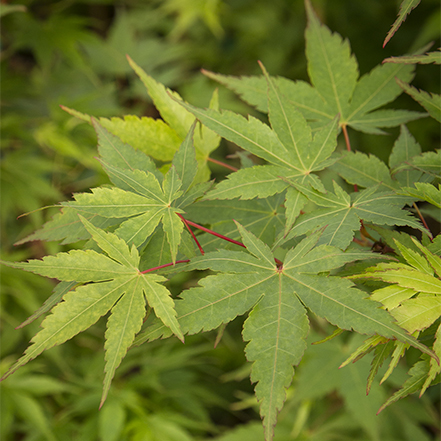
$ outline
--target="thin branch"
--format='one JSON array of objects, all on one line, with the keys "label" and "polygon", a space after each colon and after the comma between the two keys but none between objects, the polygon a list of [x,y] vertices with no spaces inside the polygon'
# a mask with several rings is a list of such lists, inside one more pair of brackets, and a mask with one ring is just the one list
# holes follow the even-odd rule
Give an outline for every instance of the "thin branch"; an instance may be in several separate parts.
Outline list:
[{"label": "thin branch", "polygon": [[187,223],[192,226],[217,237],[222,239],[240,246],[246,248],[246,246],[242,243],[233,239],[227,237],[221,234],[209,229],[188,220],[186,220]]},{"label": "thin branch", "polygon": [[238,171],[239,169],[235,167],[221,161],[209,157],[208,156],[207,161],[215,163],[229,169],[233,171]]},{"label": "thin branch", "polygon": [[165,264],[155,267],[148,269],[139,273],[144,274],[157,270],[171,266],[174,266],[175,264],[182,263],[187,263],[191,261],[188,259],[186,260],[181,260],[177,261],[174,263],[169,263]]},{"label": "thin branch", "polygon": [[415,202],[414,201],[413,206],[417,213],[425,228],[429,231],[430,235],[429,237],[431,241],[433,241],[431,232],[423,216]]},{"label": "thin branch", "polygon": [[200,251],[203,256],[205,253],[202,247],[191,229],[187,221],[181,214],[177,213],[178,215],[184,223],[192,236]]},{"label": "thin branch", "polygon": [[[348,133],[346,124],[341,125],[344,136],[347,149],[347,151],[351,152],[352,151]],[[354,185],[354,191],[357,192],[358,192],[358,187],[355,183]]]}]

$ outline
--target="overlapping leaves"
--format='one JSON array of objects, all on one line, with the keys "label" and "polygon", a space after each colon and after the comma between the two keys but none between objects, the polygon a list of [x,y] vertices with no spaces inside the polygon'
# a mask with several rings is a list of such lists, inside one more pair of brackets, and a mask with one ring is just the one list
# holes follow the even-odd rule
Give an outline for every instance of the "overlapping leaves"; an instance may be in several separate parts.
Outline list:
[{"label": "overlapping leaves", "polygon": [[[343,329],[352,329],[360,333],[377,334],[396,339],[418,347],[425,352],[429,351],[397,326],[386,312],[378,308],[377,303],[365,298],[365,293],[356,289],[346,280],[333,276],[324,277],[318,273],[328,272],[349,262],[373,256],[362,252],[343,252],[337,248],[329,246],[315,247],[321,232],[309,236],[288,252],[283,263],[277,264],[268,246],[238,224],[239,230],[248,253],[223,250],[193,259],[186,269],[212,269],[221,273],[201,280],[200,286],[184,292],[175,304],[182,332],[191,334],[216,328],[251,310],[243,331],[244,339],[250,342],[246,349],[246,356],[253,364],[251,378],[256,384],[256,395],[259,400],[267,439],[271,439],[277,415],[285,399],[285,390],[290,384],[293,374],[293,366],[299,363],[305,349],[305,340],[309,327],[305,307]],[[144,331],[137,340],[137,344],[172,334],[158,321]]]},{"label": "overlapping leaves", "polygon": [[[309,0],[306,3],[308,22],[305,36],[306,42],[306,54],[308,70],[312,85],[302,81],[291,81],[282,77],[273,79],[285,101],[294,106],[317,128],[326,125],[338,115],[340,126],[348,126],[366,133],[382,134],[382,128],[393,127],[424,116],[425,114],[411,111],[379,108],[392,101],[401,94],[402,90],[395,81],[395,77],[409,84],[413,77],[414,67],[410,65],[390,64],[379,65],[359,79],[357,59],[351,54],[349,43],[321,23],[313,10]],[[232,77],[206,72],[205,73],[211,78],[225,85],[240,95],[242,99],[265,113],[270,109],[266,98],[267,88],[265,77]]]},{"label": "overlapping leaves", "polygon": [[111,311],[107,324],[105,349],[106,353],[105,375],[102,402],[105,400],[115,371],[141,328],[146,312],[146,301],[157,317],[176,335],[183,340],[183,335],[176,317],[173,301],[168,290],[161,283],[167,279],[156,274],[143,274],[138,270],[139,254],[134,244],[131,248],[122,239],[111,233],[98,229],[85,219],[80,218],[94,241],[107,255],[91,250],[77,250],[23,263],[2,262],[8,265],[65,282],[75,282],[83,284],[72,291],[63,294],[63,300],[54,307],[51,314],[43,321],[41,331],[35,335],[24,355],[8,371],[7,376],[49,348],[63,343],[91,326],[101,317]]},{"label": "overlapping leaves", "polygon": [[62,203],[63,211],[46,224],[42,229],[25,240],[44,239],[64,239],[65,243],[88,237],[88,233],[79,221],[77,213],[80,213],[95,225],[100,227],[117,226],[115,233],[129,244],[133,244],[137,247],[141,246],[151,235],[161,221],[170,248],[172,260],[176,259],[184,224],[179,216],[183,209],[204,193],[209,187],[210,183],[203,183],[191,186],[197,173],[197,164],[192,139],[195,126],[193,126],[173,159],[172,165],[164,177],[159,171],[151,159],[142,152],[136,151],[95,122],[99,140],[100,161],[115,186],[92,189],[92,193],[75,194],[75,201]]},{"label": "overlapping leaves", "polygon": [[[397,324],[413,335],[417,335],[431,326],[435,327],[434,338],[432,345],[434,353],[441,358],[441,326],[439,322],[441,315],[441,258],[412,238],[413,249],[406,246],[395,238],[391,244],[402,260],[398,263],[382,263],[367,269],[364,273],[352,276],[351,279],[370,279],[379,280],[390,284],[373,292],[372,299],[382,303],[384,308],[388,310],[396,320]],[[392,354],[389,366],[381,381],[389,377],[408,347],[404,342],[394,342],[379,336],[370,338],[352,354],[344,364],[365,354],[375,348],[375,352],[371,367],[371,373],[368,380],[368,391],[374,377],[387,357]],[[409,371],[411,378],[383,405],[381,410],[398,399],[420,390],[420,396],[433,383],[435,379],[440,377],[441,367],[436,359],[423,356],[421,360]]]}]

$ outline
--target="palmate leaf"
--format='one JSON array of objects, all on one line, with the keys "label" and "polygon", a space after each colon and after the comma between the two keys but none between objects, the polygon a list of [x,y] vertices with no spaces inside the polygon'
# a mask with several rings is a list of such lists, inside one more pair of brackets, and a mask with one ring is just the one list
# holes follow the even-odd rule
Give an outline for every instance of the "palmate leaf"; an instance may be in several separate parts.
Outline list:
[{"label": "palmate leaf", "polygon": [[[277,265],[268,246],[238,224],[242,240],[248,252],[229,251],[225,250],[210,253],[194,259],[185,269],[210,269],[221,273],[201,279],[200,286],[183,292],[176,304],[178,319],[183,333],[193,334],[203,330],[208,331],[232,320],[238,315],[251,311],[244,325],[243,336],[249,343],[246,348],[246,356],[253,364],[251,378],[256,384],[256,395],[259,401],[266,439],[271,440],[276,419],[285,399],[285,390],[290,383],[293,375],[293,366],[299,363],[305,349],[305,339],[309,328],[305,307],[342,329],[352,329],[361,333],[382,335],[388,338],[395,338],[418,347],[426,353],[432,353],[395,324],[387,312],[379,309],[377,303],[365,298],[365,293],[358,290],[348,281],[337,277],[316,275],[339,267],[348,262],[372,257],[371,253],[350,252],[345,254],[337,248],[328,246],[315,247],[321,232],[316,233],[305,239],[287,253],[283,264]],[[147,328],[137,339],[135,344],[171,335],[170,331],[157,320]]]},{"label": "palmate leaf", "polygon": [[97,227],[118,226],[115,233],[128,243],[139,247],[149,238],[159,223],[162,223],[170,247],[172,260],[175,261],[184,226],[178,215],[186,207],[208,190],[210,183],[193,184],[197,174],[197,164],[192,140],[195,127],[194,123],[173,159],[172,165],[164,177],[157,169],[152,160],[143,153],[135,150],[94,121],[99,143],[100,161],[115,187],[92,189],[92,193],[75,194],[75,201],[61,203],[64,209],[39,231],[21,241],[40,239],[61,240],[66,243],[91,237],[78,218],[79,212]]},{"label": "palmate leaf", "polygon": [[[331,32],[325,25],[321,24],[312,7],[310,1],[305,1],[308,19],[308,25],[305,33],[307,66],[312,85],[302,81],[293,81],[283,78],[272,78],[285,102],[299,110],[314,128],[322,127],[330,122],[339,114],[339,126],[349,126],[356,130],[374,134],[383,134],[382,127],[393,127],[426,116],[424,113],[399,110],[376,110],[400,96],[402,91],[396,82],[395,77],[409,84],[414,75],[414,65],[396,64],[394,68],[391,63],[379,65],[369,73],[359,78],[357,61],[350,51],[349,43],[343,40],[340,35]],[[265,113],[270,107],[266,100],[268,88],[265,77],[231,77],[204,71],[207,76],[223,84],[238,94],[247,102]]]},{"label": "palmate leaf", "polygon": [[[424,161],[435,173],[437,168],[437,160],[434,152],[427,152],[421,155],[421,148],[407,128],[402,124],[399,136],[395,142],[389,158],[389,167],[382,161],[375,156],[366,154],[359,152],[344,152],[336,163],[329,167],[335,171],[344,179],[351,184],[367,188],[376,186],[383,191],[394,191],[401,195],[401,187],[410,187],[419,181],[430,181],[434,179],[431,173],[424,173],[425,169],[419,169],[410,165],[414,162]],[[428,153],[430,158],[424,159]]]},{"label": "palmate leaf", "polygon": [[[266,160],[270,165],[249,167],[230,174],[227,179],[219,183],[215,189],[206,195],[204,199],[230,199],[239,197],[241,199],[265,198],[282,192],[289,186],[289,182],[298,182],[302,184],[310,184],[317,188],[323,188],[321,182],[313,172],[320,171],[335,161],[330,158],[336,146],[337,118],[312,135],[312,130],[301,113],[281,96],[277,85],[268,75],[265,69],[261,64],[268,86],[269,113],[272,129],[258,120],[250,116],[248,119],[228,111],[221,112],[199,109],[188,104],[180,102],[182,106],[189,110],[205,125],[220,135],[242,147],[249,152]],[[285,233],[287,232],[305,204],[308,200],[292,186],[286,193],[287,218],[285,225]]]},{"label": "palmate leaf", "polygon": [[[186,218],[187,218],[200,224],[207,225],[213,230],[231,239],[241,241],[241,236],[234,221],[238,222],[264,242],[270,244],[274,243],[277,236],[284,228],[286,211],[283,207],[285,195],[282,193],[263,199],[257,199],[242,201],[237,199],[229,200],[204,200],[198,201],[190,206],[186,210]],[[198,235],[198,239],[205,251],[213,251],[219,249],[229,249],[236,246],[214,236],[208,234]]]},{"label": "palmate leaf", "polygon": [[[147,117],[139,117],[132,115],[127,115],[123,118],[98,118],[99,124],[118,137],[125,143],[129,144],[135,149],[163,162],[170,162],[187,135],[194,121],[194,116],[177,104],[175,100],[181,100],[179,94],[168,89],[150,76],[127,55],[128,62],[145,85],[149,94],[164,120]],[[207,164],[210,153],[218,147],[221,138],[206,127],[202,127],[194,132],[194,143],[198,165],[198,173],[197,182],[207,181],[210,177],[210,171]],[[94,117],[63,106],[62,107],[66,112],[89,123],[93,123]],[[210,102],[209,108],[218,109],[218,95],[216,90]]]},{"label": "palmate leaf", "polygon": [[96,243],[108,256],[89,250],[82,251],[77,250],[23,263],[3,262],[4,264],[65,282],[76,282],[85,284],[65,294],[62,301],[53,308],[51,313],[42,323],[42,329],[32,340],[23,357],[16,362],[7,373],[4,378],[49,348],[63,343],[91,326],[102,316],[111,311],[107,327],[105,348],[106,352],[105,374],[102,404],[106,397],[116,369],[141,328],[146,311],[145,299],[154,311],[156,316],[176,335],[183,341],[183,335],[176,317],[173,301],[168,290],[159,283],[167,280],[163,277],[155,274],[143,274],[138,271],[139,255],[135,246],[129,248],[125,242],[114,234],[106,232],[95,227],[83,217],[82,221]]},{"label": "palmate leaf", "polygon": [[421,224],[406,211],[401,209],[409,200],[404,197],[388,192],[378,192],[376,186],[350,195],[334,182],[334,193],[319,191],[313,188],[294,183],[293,186],[318,206],[323,208],[316,209],[299,217],[290,232],[286,237],[286,240],[319,228],[326,227],[319,243],[331,245],[344,249],[349,245],[354,236],[354,231],[359,229],[360,219],[380,225],[406,225],[425,231]]},{"label": "palmate leaf", "polygon": [[[396,320],[397,324],[413,335],[432,326],[441,316],[441,259],[413,238],[406,243],[413,243],[413,249],[405,245],[402,237],[396,235],[393,240],[396,251],[405,263],[382,263],[367,269],[364,273],[350,276],[351,279],[370,279],[379,280],[392,284],[374,291],[371,298],[382,303],[384,308],[388,310]],[[414,378],[405,382],[402,388],[385,403],[380,410],[396,400],[421,389],[421,396],[440,372],[441,368],[437,360],[432,361],[423,357],[423,361],[418,362],[408,373]],[[404,354],[407,348],[403,343],[385,340],[379,343],[388,347],[387,354],[393,350],[392,358],[387,371],[384,375],[382,382],[390,375],[397,365],[399,360]],[[376,345],[367,339],[343,364],[366,354]],[[375,366],[375,361],[384,361],[385,357],[381,358],[381,352],[387,347],[377,349],[372,366],[368,387],[378,370]],[[439,360],[440,352],[439,335],[441,331],[437,330],[432,348]],[[425,366],[423,371],[417,367]],[[413,375],[418,369],[419,375]]]}]

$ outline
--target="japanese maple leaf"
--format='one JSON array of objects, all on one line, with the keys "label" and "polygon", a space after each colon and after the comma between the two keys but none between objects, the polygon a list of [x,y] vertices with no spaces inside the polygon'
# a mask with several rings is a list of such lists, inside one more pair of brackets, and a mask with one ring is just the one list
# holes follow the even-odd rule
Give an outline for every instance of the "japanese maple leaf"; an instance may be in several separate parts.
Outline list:
[{"label": "japanese maple leaf", "polygon": [[193,184],[198,169],[192,139],[195,125],[194,123],[186,138],[175,155],[172,164],[165,177],[159,172],[151,159],[143,153],[135,150],[95,122],[95,126],[99,139],[100,160],[115,187],[103,187],[92,189],[92,193],[80,193],[75,195],[75,201],[60,203],[64,207],[61,213],[45,224],[42,229],[22,241],[39,239],[54,240],[64,239],[64,244],[88,237],[88,233],[78,218],[78,212],[97,226],[103,228],[120,225],[114,232],[128,243],[139,247],[149,238],[161,221],[170,247],[172,260],[175,261],[183,229],[183,223],[178,214],[183,213],[183,209],[204,193],[210,187],[210,183]]},{"label": "japanese maple leaf", "polygon": [[64,294],[61,302],[56,305],[41,324],[42,330],[34,336],[23,356],[13,365],[4,378],[49,348],[63,343],[93,325],[101,317],[110,311],[105,338],[105,373],[104,386],[101,404],[105,401],[115,371],[141,328],[146,312],[146,300],[161,322],[183,341],[183,335],[176,317],[173,301],[168,290],[160,283],[166,280],[163,276],[150,273],[144,274],[137,270],[140,258],[135,245],[129,248],[125,242],[114,234],[99,229],[83,218],[81,220],[95,242],[107,255],[91,250],[76,250],[22,263],[1,262],[11,267],[18,268],[65,282],[75,282],[84,284],[71,291]]},{"label": "japanese maple leaf", "polygon": [[[398,325],[414,335],[428,328],[437,322],[441,316],[441,258],[413,238],[402,236],[411,247],[405,245],[403,240],[394,239],[391,245],[400,258],[401,262],[387,263],[381,263],[373,267],[367,268],[365,272],[349,277],[353,279],[369,279],[380,280],[389,284],[374,291],[371,298],[381,303],[396,320]],[[400,341],[376,340],[371,338],[367,340],[346,360],[345,364],[364,355],[380,344],[375,352],[368,381],[367,391],[369,390],[374,377],[387,356],[392,353],[390,364],[381,381],[385,381],[397,366],[399,361],[407,349],[407,345]],[[438,359],[424,357],[409,372],[412,378],[407,381],[400,390],[387,400],[380,411],[395,401],[419,390],[421,396],[441,371]],[[441,325],[438,324],[432,348],[439,360],[441,356]]]},{"label": "japanese maple leaf", "polygon": [[[300,362],[306,347],[305,341],[309,327],[306,308],[342,329],[352,329],[360,333],[381,335],[399,339],[417,347],[428,354],[432,352],[396,325],[386,311],[379,309],[379,304],[366,298],[366,293],[358,290],[347,280],[317,273],[328,272],[351,261],[372,257],[371,253],[350,252],[345,254],[337,248],[328,246],[314,247],[320,235],[320,231],[305,239],[287,253],[283,264],[277,264],[268,246],[242,227],[237,225],[248,252],[221,250],[196,258],[188,265],[187,269],[209,269],[221,272],[199,281],[201,286],[184,292],[176,303],[178,318],[183,333],[193,334],[214,329],[251,310],[244,325],[243,336],[249,343],[246,348],[247,359],[253,363],[251,378],[257,384],[255,389],[263,421],[266,440],[272,439],[276,419],[285,399],[285,390],[291,382],[294,373],[293,366]],[[170,331],[161,322],[157,321],[141,333],[135,344],[170,335]]]},{"label": "japanese maple leaf", "polygon": [[418,221],[408,212],[401,208],[411,200],[407,197],[397,195],[391,192],[380,192],[376,186],[362,191],[349,194],[334,182],[334,193],[319,191],[313,188],[294,183],[295,187],[320,208],[315,209],[311,212],[300,215],[289,234],[285,237],[285,241],[318,228],[326,227],[319,242],[345,249],[350,244],[354,236],[354,232],[360,228],[360,220],[372,222],[378,225],[406,225],[416,229],[426,231]]},{"label": "japanese maple leaf", "polygon": [[[379,108],[392,101],[403,92],[396,82],[396,78],[408,84],[414,77],[414,66],[401,64],[380,64],[359,79],[358,63],[351,53],[349,43],[320,22],[311,5],[310,0],[305,1],[308,23],[305,34],[307,67],[311,84],[303,81],[293,81],[280,77],[274,79],[284,100],[299,109],[307,119],[313,123],[314,127],[321,127],[334,119],[336,115],[340,116],[339,126],[347,126],[366,133],[383,134],[382,128],[393,127],[428,115],[427,114],[413,111]],[[234,77],[221,75],[204,71],[206,75],[230,88],[241,96],[241,98],[261,111],[267,112],[269,108],[267,101],[267,85],[264,77]]]},{"label": "japanese maple leaf", "polygon": [[268,88],[268,102],[271,127],[251,116],[248,119],[229,111],[220,112],[210,109],[200,109],[183,102],[179,103],[195,115],[201,122],[215,132],[253,154],[267,161],[268,165],[248,167],[230,174],[227,179],[218,184],[215,189],[206,195],[205,199],[229,199],[238,197],[242,199],[263,198],[282,192],[287,188],[286,199],[287,218],[285,230],[287,231],[307,200],[294,188],[289,186],[287,180],[321,187],[321,182],[314,172],[322,170],[334,162],[330,157],[337,145],[338,119],[334,118],[329,124],[312,134],[312,130],[305,118],[292,103],[283,99],[276,83],[268,74],[262,64]]}]

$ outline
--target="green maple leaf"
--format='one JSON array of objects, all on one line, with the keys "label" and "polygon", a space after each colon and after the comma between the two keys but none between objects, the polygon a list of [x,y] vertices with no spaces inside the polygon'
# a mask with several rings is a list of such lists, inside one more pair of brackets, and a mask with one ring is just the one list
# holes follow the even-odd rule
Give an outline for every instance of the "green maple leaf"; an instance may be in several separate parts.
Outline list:
[{"label": "green maple leaf", "polygon": [[396,81],[402,89],[423,107],[433,118],[439,122],[441,122],[441,95],[433,93],[429,93],[423,90],[419,90],[412,86],[407,83],[397,79]]},{"label": "green maple leaf", "polygon": [[361,220],[381,225],[407,225],[425,231],[418,221],[412,217],[410,213],[400,208],[410,200],[403,196],[398,196],[390,192],[379,192],[377,188],[373,187],[350,195],[334,182],[334,193],[319,191],[313,188],[294,183],[293,185],[311,201],[321,208],[315,209],[310,213],[302,214],[297,220],[289,234],[286,237],[286,241],[290,239],[316,229],[326,227],[319,242],[345,249],[349,245],[354,236],[354,231],[359,229]]},{"label": "green maple leaf", "polygon": [[[409,84],[414,75],[414,66],[402,64],[383,64],[376,67],[370,72],[359,79],[357,59],[351,55],[349,43],[321,23],[313,10],[309,0],[305,1],[308,19],[308,25],[305,33],[307,66],[312,85],[302,81],[291,81],[281,77],[273,79],[285,101],[296,108],[317,128],[327,124],[339,115],[339,126],[348,126],[365,133],[380,134],[384,133],[381,128],[393,127],[426,116],[426,114],[412,111],[388,109],[384,110],[378,109],[396,98],[403,92],[395,81],[395,77]],[[264,77],[242,77],[238,78],[220,75],[204,71],[206,75],[231,89],[240,95],[242,99],[266,113],[269,109],[266,98],[267,92],[267,85]]]},{"label": "green maple leaf", "polygon": [[79,212],[97,227],[118,226],[115,233],[128,243],[140,247],[151,235],[161,221],[170,247],[172,260],[175,261],[184,225],[178,214],[183,213],[183,209],[201,196],[209,188],[210,182],[193,185],[198,171],[192,139],[195,126],[194,123],[172,161],[172,165],[164,177],[157,169],[152,160],[143,153],[135,150],[95,122],[99,143],[100,160],[115,187],[98,188],[92,189],[92,193],[75,194],[75,201],[61,203],[63,211],[45,224],[41,230],[21,241],[40,239],[49,239],[54,240],[63,238],[65,243],[89,237],[89,233],[78,219]]},{"label": "green maple leaf", "polygon": [[[284,194],[279,194],[263,199],[257,199],[241,201],[237,199],[229,200],[204,200],[198,201],[186,210],[186,216],[190,219],[200,224],[209,225],[211,229],[232,239],[240,241],[241,237],[236,225],[234,221],[238,222],[264,242],[270,244],[274,243],[277,235],[283,230],[285,222],[283,204],[285,198]],[[216,236],[205,234],[198,237],[202,246],[205,251],[212,251],[223,248],[235,247],[236,246],[216,237]]]},{"label": "green maple leaf", "polygon": [[401,4],[398,16],[388,33],[384,41],[383,48],[396,32],[401,25],[406,19],[412,10],[417,7],[421,0],[403,0]]},{"label": "green maple leaf", "polygon": [[[376,186],[383,191],[393,191],[399,194],[403,194],[403,187],[408,188],[407,194],[423,200],[430,195],[423,195],[422,188],[426,189],[432,197],[436,196],[433,186],[425,183],[432,180],[440,173],[441,161],[440,152],[429,152],[421,153],[421,148],[404,124],[402,125],[399,136],[395,142],[389,158],[388,165],[373,155],[369,155],[359,152],[345,152],[340,156],[339,160],[330,167],[349,183],[361,187],[368,188]],[[421,186],[420,190],[411,187]]]},{"label": "green maple leaf", "polygon": [[65,282],[86,283],[70,292],[63,291],[63,300],[54,307],[51,314],[42,322],[42,329],[32,340],[23,357],[14,364],[4,377],[8,376],[49,348],[63,343],[91,326],[102,316],[111,311],[107,324],[105,348],[106,357],[104,387],[101,405],[106,397],[115,371],[141,328],[146,312],[146,300],[157,316],[176,336],[183,340],[183,335],[176,317],[173,301],[168,290],[161,283],[167,279],[156,274],[142,274],[138,269],[139,255],[135,246],[129,248],[125,242],[114,234],[106,232],[95,227],[83,217],[82,221],[96,243],[107,255],[100,254],[92,250],[77,250],[46,257],[42,260],[33,260],[23,263],[3,262],[4,264]]},{"label": "green maple leaf", "polygon": [[[111,118],[98,118],[99,124],[110,132],[135,149],[163,162],[170,162],[189,132],[194,122],[194,116],[175,102],[182,99],[178,93],[170,90],[155,80],[149,75],[129,57],[127,57],[130,65],[145,85],[149,94],[164,120],[147,117],[139,117],[132,115],[127,115],[122,118],[117,117]],[[207,164],[210,153],[218,147],[220,141],[220,137],[204,126],[194,131],[194,143],[198,165],[198,175],[196,181],[201,182],[207,181],[210,177],[210,170]],[[94,117],[63,106],[64,110],[74,116],[90,123],[94,121]],[[218,95],[216,90],[210,102],[209,108],[218,109]]]},{"label": "green maple leaf", "polygon": [[[429,327],[441,317],[441,259],[413,238],[411,240],[412,248],[404,245],[404,241],[393,238],[393,246],[397,253],[405,263],[382,263],[367,269],[364,273],[350,276],[351,279],[376,279],[390,284],[374,291],[371,298],[383,304],[384,308],[388,310],[396,320],[398,325],[414,335]],[[392,358],[388,369],[383,377],[382,382],[392,373],[408,346],[400,342],[394,342],[387,339],[378,340],[368,339],[342,364],[345,365],[369,352],[376,346],[380,344],[375,353],[368,382],[368,391],[379,368],[389,354],[393,351]],[[432,382],[441,373],[441,368],[436,359],[424,359],[424,371],[418,370],[417,383],[410,380],[382,406],[380,410],[400,398],[414,392],[419,388],[422,395]],[[441,335],[441,326],[438,327],[432,349],[439,359],[441,355],[440,339]],[[415,379],[414,372],[422,362],[418,362],[408,373]]]},{"label": "green maple leaf", "polygon": [[[337,128],[337,119],[335,119],[312,135],[312,130],[305,118],[295,107],[281,96],[277,86],[263,67],[268,87],[268,95],[269,115],[272,128],[251,116],[247,119],[232,112],[199,109],[181,101],[180,104],[191,112],[207,127],[251,153],[267,161],[269,165],[249,167],[232,173],[213,190],[206,195],[205,199],[229,199],[240,197],[240,199],[265,198],[284,191],[289,186],[287,180],[305,184],[310,183],[317,187],[321,187],[320,180],[313,173],[324,169],[335,161],[330,158],[336,146]],[[294,188],[290,188],[286,194],[287,220],[285,230],[289,229],[292,223],[306,202],[305,198]]]},{"label": "green maple leaf", "polygon": [[[378,333],[389,338],[395,338],[417,346],[426,353],[432,353],[426,348],[393,323],[393,319],[374,302],[365,298],[365,293],[356,289],[346,280],[337,277],[316,275],[339,267],[348,262],[371,257],[371,253],[343,252],[337,248],[328,246],[315,246],[321,232],[316,233],[305,239],[287,253],[283,264],[277,265],[269,247],[238,224],[239,230],[248,253],[224,250],[207,254],[196,258],[187,266],[187,270],[198,269],[210,269],[221,272],[201,280],[199,287],[185,291],[176,302],[177,317],[183,333],[193,334],[214,329],[251,310],[244,325],[243,336],[249,343],[246,348],[246,356],[253,364],[251,378],[256,384],[256,395],[259,401],[266,439],[271,440],[276,419],[285,399],[285,390],[289,385],[294,374],[293,366],[299,363],[306,347],[305,342],[309,326],[305,307],[343,329],[352,329],[358,332],[370,334]],[[141,334],[135,344],[171,335],[170,331],[157,320]]]},{"label": "green maple leaf", "polygon": [[422,54],[411,55],[395,57],[390,57],[383,60],[383,63],[389,62],[390,63],[419,64],[430,64],[432,63],[437,64],[441,64],[441,48],[438,48],[437,51],[429,52]]}]

